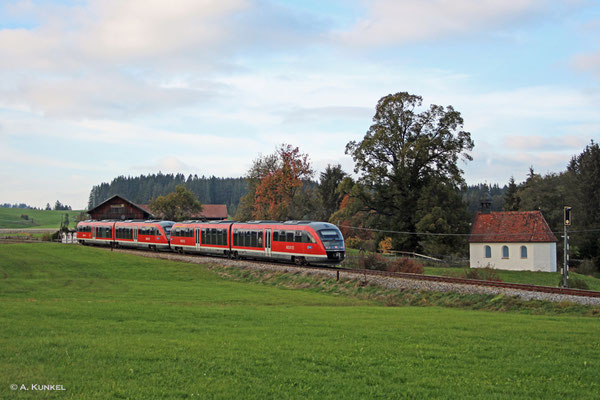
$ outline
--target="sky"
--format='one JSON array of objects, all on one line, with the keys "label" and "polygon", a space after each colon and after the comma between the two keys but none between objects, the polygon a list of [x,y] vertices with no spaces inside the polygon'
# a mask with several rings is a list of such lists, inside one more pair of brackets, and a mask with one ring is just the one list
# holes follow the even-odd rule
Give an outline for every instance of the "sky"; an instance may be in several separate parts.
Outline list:
[{"label": "sky", "polygon": [[291,144],[310,156],[316,179],[328,164],[339,164],[350,174],[355,165],[344,149],[349,140],[361,141],[370,126],[377,101],[388,94],[403,92],[423,96],[423,105],[452,105],[464,117],[464,128],[474,139],[473,161],[460,161],[466,183],[506,184],[512,175],[517,182],[524,181],[531,165],[540,174],[564,171],[570,159],[584,150],[591,140],[600,141],[600,2],[595,0],[298,0],[282,1],[234,0],[2,0],[0,4],[0,203],[26,203],[40,208],[57,200],[76,209],[85,209],[92,186],[120,177],[160,172],[225,177],[243,177],[257,156],[272,154],[280,143]]}]

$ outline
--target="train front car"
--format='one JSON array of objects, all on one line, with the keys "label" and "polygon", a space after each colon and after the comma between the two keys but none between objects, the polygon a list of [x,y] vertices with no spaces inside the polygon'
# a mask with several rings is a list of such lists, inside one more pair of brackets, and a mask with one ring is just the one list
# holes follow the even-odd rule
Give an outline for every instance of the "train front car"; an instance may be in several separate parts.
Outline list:
[{"label": "train front car", "polygon": [[[264,229],[264,241],[260,240],[259,247],[264,248],[264,257],[272,259],[299,264],[337,264],[343,261],[345,257],[345,249],[342,234],[335,225],[323,222],[301,221],[288,221],[279,223],[267,221],[260,224]],[[237,223],[234,227],[234,247],[236,243],[235,234],[235,229],[242,226]]]},{"label": "train front car", "polygon": [[345,258],[345,246],[343,236],[338,227],[332,224],[323,222],[314,222],[309,225],[316,233],[325,251],[327,259],[320,262],[325,262],[329,264],[337,264],[342,262]]}]

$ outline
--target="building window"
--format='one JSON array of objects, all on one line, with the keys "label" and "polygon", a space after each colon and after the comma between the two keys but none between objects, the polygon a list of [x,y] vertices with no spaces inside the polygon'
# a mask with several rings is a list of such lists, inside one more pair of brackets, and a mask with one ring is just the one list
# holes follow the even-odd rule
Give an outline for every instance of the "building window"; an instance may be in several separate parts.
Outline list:
[{"label": "building window", "polygon": [[527,251],[527,247],[525,246],[521,246],[521,257],[522,259],[526,259],[528,258]]},{"label": "building window", "polygon": [[502,247],[502,258],[507,259],[509,258],[509,249],[506,245]]},{"label": "building window", "polygon": [[484,245],[485,257],[486,258],[491,258],[491,247],[487,245],[485,247]]}]

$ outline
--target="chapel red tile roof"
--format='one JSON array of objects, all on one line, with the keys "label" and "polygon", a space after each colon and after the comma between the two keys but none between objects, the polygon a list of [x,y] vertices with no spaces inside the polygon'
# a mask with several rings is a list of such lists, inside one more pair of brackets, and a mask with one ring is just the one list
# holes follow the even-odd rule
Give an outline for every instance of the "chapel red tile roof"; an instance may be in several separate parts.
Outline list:
[{"label": "chapel red tile roof", "polygon": [[540,211],[516,211],[512,212],[503,212],[477,213],[475,217],[471,234],[469,238],[469,242],[474,243],[499,242],[557,242],[557,238],[552,232],[545,219]]}]

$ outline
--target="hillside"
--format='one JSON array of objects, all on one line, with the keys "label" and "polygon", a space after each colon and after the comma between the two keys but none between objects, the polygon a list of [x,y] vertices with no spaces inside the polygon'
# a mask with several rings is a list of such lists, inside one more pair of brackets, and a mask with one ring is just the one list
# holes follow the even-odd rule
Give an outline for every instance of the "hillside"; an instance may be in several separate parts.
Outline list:
[{"label": "hillside", "polygon": [[[43,210],[26,209],[8,208],[0,207],[0,228],[14,228],[18,229],[35,228],[54,228],[59,229],[62,220],[65,214],[68,214],[70,223],[69,227],[74,228],[75,224],[75,220],[81,211],[73,210],[65,211]],[[26,219],[21,216],[27,216]]]},{"label": "hillside", "polygon": [[386,307],[373,300],[226,279],[203,266],[136,257],[96,248],[50,244],[0,245],[0,333],[3,350],[0,354],[0,392],[12,398],[27,398],[27,391],[8,392],[10,384],[59,384],[67,390],[59,395],[79,399],[133,398],[329,398],[334,399],[395,398],[564,398],[595,399],[600,389],[599,348],[594,340],[600,333],[598,318],[566,316],[542,316],[429,307]]}]

